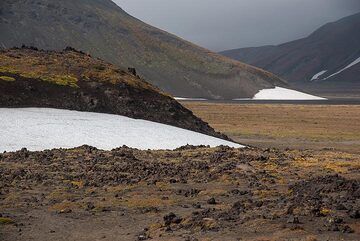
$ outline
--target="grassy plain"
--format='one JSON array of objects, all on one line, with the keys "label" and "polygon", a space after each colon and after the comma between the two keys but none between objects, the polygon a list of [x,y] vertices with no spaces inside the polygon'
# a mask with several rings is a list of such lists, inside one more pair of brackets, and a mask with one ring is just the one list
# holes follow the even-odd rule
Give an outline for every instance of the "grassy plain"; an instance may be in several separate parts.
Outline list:
[{"label": "grassy plain", "polygon": [[262,147],[292,148],[309,149],[318,149],[329,148],[337,150],[355,152],[360,153],[360,105],[305,105],[283,104],[249,104],[227,103],[192,102],[182,102],[184,106],[190,109],[198,116],[208,123],[218,131],[225,133],[236,141],[246,144]]}]

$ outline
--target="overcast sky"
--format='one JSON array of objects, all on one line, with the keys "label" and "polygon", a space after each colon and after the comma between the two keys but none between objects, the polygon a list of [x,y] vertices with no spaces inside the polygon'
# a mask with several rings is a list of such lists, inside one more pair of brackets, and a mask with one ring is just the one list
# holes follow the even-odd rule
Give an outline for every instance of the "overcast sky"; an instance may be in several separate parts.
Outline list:
[{"label": "overcast sky", "polygon": [[130,14],[152,25],[177,35],[185,39],[207,48],[217,51],[235,48],[244,47],[258,46],[270,44],[278,44],[306,36],[325,23],[336,20],[340,18],[360,11],[360,0],[113,0],[120,6]]}]

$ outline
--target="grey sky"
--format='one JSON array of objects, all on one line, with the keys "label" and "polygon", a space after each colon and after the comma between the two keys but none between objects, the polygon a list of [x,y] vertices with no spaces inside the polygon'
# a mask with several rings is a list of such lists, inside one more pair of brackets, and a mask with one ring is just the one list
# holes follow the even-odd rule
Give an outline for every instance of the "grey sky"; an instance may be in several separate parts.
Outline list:
[{"label": "grey sky", "polygon": [[269,44],[277,44],[307,36],[311,32],[325,23],[336,20],[340,18],[360,11],[360,0],[113,0],[120,6],[130,14],[154,26],[158,27],[204,47],[217,51],[241,47],[259,46]]}]

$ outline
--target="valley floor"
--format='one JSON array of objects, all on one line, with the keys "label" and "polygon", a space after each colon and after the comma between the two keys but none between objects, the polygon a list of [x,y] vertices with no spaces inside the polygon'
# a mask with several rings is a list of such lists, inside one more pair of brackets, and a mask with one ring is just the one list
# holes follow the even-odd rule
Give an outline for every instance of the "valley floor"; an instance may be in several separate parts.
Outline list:
[{"label": "valley floor", "polygon": [[255,104],[196,102],[183,102],[183,105],[190,109],[198,116],[208,123],[217,130],[227,135],[236,141],[259,147],[266,148],[276,147],[282,149],[290,148],[299,149],[330,149],[355,153],[360,153],[360,105],[310,104]]},{"label": "valley floor", "polygon": [[125,147],[104,151],[87,146],[71,149],[57,149],[38,152],[20,151],[0,154],[0,240],[11,241],[19,240],[56,241],[106,240],[110,241],[145,240],[235,240],[305,240],[309,241],[324,240],[360,240],[360,119],[360,105],[347,105],[231,104],[199,102],[182,103],[214,127],[242,143],[249,143],[259,147],[239,148],[219,147],[215,148],[186,146],[172,151],[138,150]]}]

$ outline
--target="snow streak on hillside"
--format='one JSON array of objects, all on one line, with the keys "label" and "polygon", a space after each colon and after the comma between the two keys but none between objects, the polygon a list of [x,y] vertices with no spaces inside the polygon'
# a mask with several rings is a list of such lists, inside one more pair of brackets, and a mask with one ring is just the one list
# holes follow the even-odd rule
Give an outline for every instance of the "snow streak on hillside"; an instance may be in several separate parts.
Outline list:
[{"label": "snow streak on hillside", "polygon": [[213,137],[191,131],[167,125],[143,120],[139,120],[117,115],[83,112],[44,108],[36,108],[14,109],[0,108],[0,151],[14,151],[25,147],[30,150],[40,150],[56,148],[70,148],[80,146],[85,144],[106,150],[110,150],[123,145],[140,149],[174,149],[187,144],[194,145],[208,145],[212,146],[227,145],[233,147],[242,147],[241,145]]},{"label": "snow streak on hillside", "polygon": [[325,70],[321,71],[313,76],[311,80],[311,81],[319,79],[319,77],[326,73],[327,71],[328,70]]},{"label": "snow streak on hillside", "polygon": [[360,63],[360,57],[358,58],[344,68],[333,74],[323,79],[325,80],[330,78],[338,74],[339,74],[347,69],[348,69],[357,64]]}]

